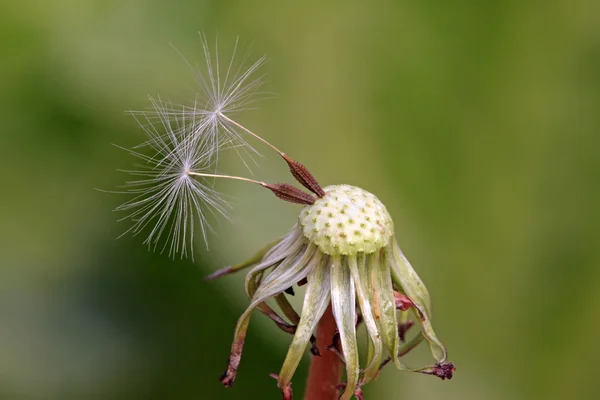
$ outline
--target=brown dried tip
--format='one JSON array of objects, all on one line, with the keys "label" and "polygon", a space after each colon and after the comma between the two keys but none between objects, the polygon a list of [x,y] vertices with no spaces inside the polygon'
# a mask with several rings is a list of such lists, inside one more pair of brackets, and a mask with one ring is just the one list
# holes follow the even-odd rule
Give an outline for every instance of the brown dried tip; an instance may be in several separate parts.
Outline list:
[{"label": "brown dried tip", "polygon": [[219,379],[225,387],[229,387],[233,386],[237,374],[237,370],[240,363],[241,357],[242,352],[245,339],[245,333],[237,336],[234,343],[233,343],[231,352],[229,356],[227,368],[223,375]]},{"label": "brown dried tip", "polygon": [[[364,394],[360,386],[360,385],[355,388],[353,396],[358,400],[364,400]],[[336,384],[336,389],[337,389],[343,393],[348,385],[346,383]]]},{"label": "brown dried tip", "polygon": [[[281,388],[283,397],[281,398],[284,400],[293,400],[293,395],[291,387],[291,383],[288,383],[285,387]],[[269,375],[269,376],[276,380],[279,380],[279,376],[277,374],[273,373]]]},{"label": "brown dried tip", "polygon": [[456,369],[453,363],[449,362],[447,363],[439,363],[432,367],[419,372],[439,377],[443,380],[448,379],[452,379],[454,373]]},{"label": "brown dried tip", "polygon": [[228,369],[227,371],[225,371],[219,379],[225,387],[232,387],[234,383],[235,379],[235,376],[232,376],[232,375]]},{"label": "brown dried tip", "polygon": [[294,178],[306,188],[315,194],[319,197],[323,197],[325,193],[321,186],[319,184],[316,179],[308,170],[304,165],[298,162],[291,159],[286,155],[282,153],[282,156],[287,163]]},{"label": "brown dried tip", "polygon": [[279,198],[285,201],[298,204],[311,205],[315,203],[315,198],[311,195],[291,185],[284,183],[280,184],[264,184],[264,188],[265,187],[269,189]]},{"label": "brown dried tip", "polygon": [[405,295],[396,291],[394,291],[394,296],[396,309],[398,309],[402,311],[406,311],[415,304]]},{"label": "brown dried tip", "polygon": [[220,269],[204,278],[204,281],[210,281],[231,273],[236,271],[230,266],[228,266]]}]

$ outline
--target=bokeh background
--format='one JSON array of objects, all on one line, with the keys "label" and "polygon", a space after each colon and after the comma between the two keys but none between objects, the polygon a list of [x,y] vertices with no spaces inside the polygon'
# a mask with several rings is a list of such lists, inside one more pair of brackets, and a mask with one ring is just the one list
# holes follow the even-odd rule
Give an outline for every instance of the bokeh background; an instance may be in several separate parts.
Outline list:
[{"label": "bokeh background", "polygon": [[[226,49],[238,38],[251,44],[250,58],[268,55],[266,90],[280,95],[238,119],[310,167],[322,184],[347,183],[364,187],[382,199],[395,218],[400,244],[434,295],[434,325],[459,370],[452,381],[389,370],[366,388],[367,399],[597,399],[600,319],[600,9],[592,0],[419,2],[415,1],[301,1],[142,1],[8,0],[0,13],[0,143],[1,175],[0,220],[0,399],[273,399],[281,397],[269,373],[278,371],[290,340],[261,315],[254,315],[235,389],[222,388],[217,379],[224,369],[235,322],[247,304],[241,275],[207,284],[201,277],[222,266],[237,262],[291,227],[300,209],[248,184],[224,182],[219,188],[234,199],[233,222],[215,221],[216,234],[209,237],[210,252],[197,242],[195,263],[146,251],[140,238],[115,239],[128,227],[112,209],[126,199],[93,189],[113,189],[127,178],[116,169],[129,167],[134,160],[110,143],[131,146],[143,141],[142,132],[124,110],[148,108],[148,93],[190,99],[195,89],[192,74],[170,42],[193,63],[202,62],[199,29]],[[266,148],[254,175],[268,181],[291,181],[283,163]],[[308,360],[297,371],[294,388],[300,399]],[[411,354],[413,363],[429,362],[426,350]]]}]

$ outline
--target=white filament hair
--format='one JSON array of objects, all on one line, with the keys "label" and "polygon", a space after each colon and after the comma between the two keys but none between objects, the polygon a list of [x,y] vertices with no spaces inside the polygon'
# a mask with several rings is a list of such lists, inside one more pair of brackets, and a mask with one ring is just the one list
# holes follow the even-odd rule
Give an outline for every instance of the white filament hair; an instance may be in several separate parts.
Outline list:
[{"label": "white filament hair", "polygon": [[174,113],[176,106],[158,99],[150,98],[153,105],[153,117],[141,115],[136,117],[148,138],[142,145],[126,150],[141,161],[140,169],[125,171],[138,179],[127,182],[122,193],[132,194],[133,198],[116,208],[117,211],[124,211],[129,213],[123,220],[130,219],[134,224],[123,234],[130,233],[135,236],[149,231],[144,242],[151,250],[167,251],[170,256],[193,257],[193,246],[194,234],[198,226],[206,244],[207,232],[212,230],[207,219],[207,213],[224,215],[226,218],[229,205],[213,187],[213,179],[191,176],[188,172],[205,173],[213,168],[215,154],[220,148],[232,144],[227,140],[216,142],[207,137],[196,135],[195,130],[198,123],[195,115],[184,113]]},{"label": "white filament hair", "polygon": [[[263,82],[264,75],[257,72],[266,60],[264,56],[252,63],[248,62],[249,55],[246,51],[241,57],[237,57],[240,50],[239,37],[235,42],[231,56],[226,64],[220,63],[218,43],[215,43],[215,52],[213,58],[206,36],[200,32],[200,38],[203,50],[204,65],[200,67],[194,67],[182,56],[192,71],[201,90],[196,94],[193,104],[181,106],[168,103],[171,107],[163,107],[162,111],[165,115],[185,118],[192,122],[188,129],[194,140],[205,141],[207,146],[217,149],[223,148],[222,143],[230,144],[248,169],[247,158],[253,161],[252,155],[261,155],[245,139],[246,134],[228,119],[238,112],[254,109],[250,106],[253,102],[266,98],[265,94],[257,91]],[[154,110],[147,112],[138,112],[150,119],[163,117]],[[210,157],[215,157],[215,169],[218,164],[218,151],[210,153]]]}]

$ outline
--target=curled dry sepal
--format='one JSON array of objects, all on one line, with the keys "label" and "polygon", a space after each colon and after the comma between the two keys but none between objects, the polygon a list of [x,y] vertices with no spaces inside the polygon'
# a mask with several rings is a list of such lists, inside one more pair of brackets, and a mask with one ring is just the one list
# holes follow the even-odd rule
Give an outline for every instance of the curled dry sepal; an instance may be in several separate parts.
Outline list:
[{"label": "curled dry sepal", "polygon": [[449,362],[445,363],[437,363],[433,366],[421,369],[419,372],[425,374],[433,375],[438,377],[443,380],[448,379],[452,379],[454,373],[456,369],[453,363]]},{"label": "curled dry sepal", "polygon": [[[133,224],[129,231],[135,235],[149,232],[145,242],[148,246],[184,256],[192,254],[194,232],[199,229],[205,238],[209,228],[206,212],[225,215],[228,206],[215,188],[215,179],[230,179],[249,182],[267,188],[280,199],[303,206],[295,225],[286,235],[266,246],[248,261],[217,271],[206,279],[213,279],[251,267],[246,277],[245,289],[251,303],[238,320],[226,370],[221,378],[223,385],[232,386],[235,380],[251,315],[256,309],[267,316],[282,330],[294,336],[279,374],[273,375],[286,400],[292,398],[291,380],[309,344],[312,355],[318,356],[324,351],[333,351],[345,365],[347,381],[338,383],[341,400],[363,397],[361,386],[376,378],[389,362],[399,369],[437,376],[443,379],[451,379],[456,367],[447,360],[447,351],[436,335],[431,324],[432,306],[429,292],[400,249],[395,237],[392,218],[381,201],[371,193],[351,185],[332,185],[323,188],[304,165],[294,160],[261,137],[231,118],[231,114],[243,110],[253,99],[253,92],[260,84],[260,78],[253,77],[263,59],[246,69],[234,68],[231,61],[221,72],[219,63],[212,60],[206,40],[202,37],[207,73],[197,75],[203,97],[195,100],[193,107],[174,105],[159,98],[153,100],[154,110],[135,114],[148,137],[143,144],[129,151],[143,163],[138,170],[128,172],[138,177],[127,184],[125,192],[134,196],[117,209],[128,212]],[[217,173],[220,152],[233,149],[242,157],[256,152],[245,140],[252,137],[273,149],[285,160],[293,177],[312,194],[286,183],[273,184],[248,178]],[[331,345],[321,349],[317,347],[314,333],[321,318],[330,305],[338,332],[331,338]],[[435,363],[422,367],[409,367],[400,359],[425,340]],[[364,323],[368,338],[367,359],[360,363],[356,328]],[[296,312],[286,295],[294,295],[293,285],[306,286],[301,312]],[[408,341],[407,333],[416,324],[421,329]],[[277,304],[279,311],[268,305],[271,299]]]}]

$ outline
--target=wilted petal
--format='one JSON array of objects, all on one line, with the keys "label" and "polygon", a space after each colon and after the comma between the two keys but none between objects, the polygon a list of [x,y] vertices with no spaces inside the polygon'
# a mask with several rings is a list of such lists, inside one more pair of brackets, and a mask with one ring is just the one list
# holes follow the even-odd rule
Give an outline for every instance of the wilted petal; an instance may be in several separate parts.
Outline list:
[{"label": "wilted petal", "polygon": [[[296,330],[296,325],[299,319],[291,319],[290,317],[291,324],[284,319],[272,308],[265,302],[263,302],[256,307],[265,315],[275,322],[276,325],[282,330],[287,333],[294,334]],[[276,301],[280,298],[285,298],[284,294],[280,293],[274,297]],[[285,315],[289,318],[287,313],[291,309],[287,309],[283,310]]]},{"label": "wilted petal", "polygon": [[363,319],[369,335],[370,341],[368,364],[364,372],[362,383],[367,383],[377,375],[382,357],[382,342],[374,316],[369,296],[370,289],[369,280],[369,276],[366,265],[366,258],[364,254],[361,254],[356,257],[348,257],[348,264],[353,281],[356,288],[356,292]]},{"label": "wilted petal", "polygon": [[439,362],[445,362],[447,355],[446,348],[436,336],[431,323],[431,300],[428,291],[415,271],[401,251],[397,243],[394,241],[393,248],[387,247],[386,252],[391,262],[392,274],[393,278],[396,283],[412,301],[416,310],[417,316],[421,324],[423,333],[429,344],[432,353],[435,359]]},{"label": "wilted petal", "polygon": [[288,235],[266,253],[261,262],[250,270],[246,277],[246,292],[251,299],[261,277],[265,270],[283,262],[294,262],[305,253],[306,247],[301,236],[301,230],[296,226]]},{"label": "wilted petal", "polygon": [[308,275],[309,270],[313,263],[308,261],[315,257],[321,257],[321,253],[317,251],[317,246],[310,244],[304,251],[301,257],[296,258],[290,257],[277,266],[262,280],[253,297],[253,302],[255,297],[263,297],[265,293],[273,293],[267,297],[272,297],[276,294],[284,291],[291,286]]},{"label": "wilted petal", "polygon": [[241,357],[246,333],[252,311],[258,307],[263,307],[263,303],[269,299],[282,292],[288,287],[307,276],[313,264],[308,260],[314,256],[320,257],[320,253],[315,253],[315,247],[310,245],[303,256],[291,265],[287,262],[283,262],[278,266],[265,278],[252,297],[252,301],[250,305],[238,320],[236,327],[227,369],[222,378],[223,385],[229,386],[233,383]]},{"label": "wilted petal", "polygon": [[287,299],[284,293],[281,293],[274,297],[277,304],[286,317],[289,319],[292,324],[297,325],[300,321],[300,317],[293,307]]},{"label": "wilted petal", "polygon": [[[291,334],[295,333],[295,324],[297,324],[297,320],[293,318],[290,318],[292,325],[288,323],[274,310],[265,302],[264,302],[256,306],[260,311],[274,321],[277,326],[284,331]],[[266,269],[253,270],[249,273],[246,280],[246,291],[251,300],[254,296],[257,289],[261,282]],[[276,264],[274,268],[289,268],[289,266],[295,264],[301,257],[301,255],[296,255],[288,260],[285,260]],[[279,304],[281,298],[285,299],[284,293],[279,293],[274,297]],[[292,311],[291,306],[287,308],[282,307],[282,311],[289,317],[287,314],[290,310]],[[305,256],[309,256],[306,253]]]},{"label": "wilted petal", "polygon": [[300,361],[318,323],[330,302],[330,296],[329,292],[330,282],[330,276],[329,269],[326,263],[322,262],[321,256],[316,256],[310,262],[314,264],[311,268],[311,272],[308,276],[308,281],[301,316],[294,337],[279,375],[278,383],[281,388],[285,387],[290,381]]},{"label": "wilted petal", "polygon": [[380,259],[381,255],[375,253],[367,256],[367,268],[369,276],[369,281],[372,307],[374,315],[378,324],[380,333],[384,343],[394,362],[399,368],[403,368],[397,356],[399,349],[398,327],[395,304],[390,273],[390,267],[388,262],[384,259]]},{"label": "wilted petal", "polygon": [[331,298],[332,308],[339,334],[346,366],[346,372],[347,380],[345,390],[339,400],[350,400],[358,383],[359,369],[359,365],[355,321],[356,316],[355,305],[355,288],[348,266],[342,263],[342,259],[339,255],[330,257],[331,279]]},{"label": "wilted petal", "polygon": [[406,258],[395,239],[393,245],[387,247],[386,252],[389,258],[395,261],[392,266],[392,276],[395,282],[402,287],[405,292],[412,301],[417,301],[421,307],[425,308],[428,314],[431,314],[432,308],[430,295],[426,287],[410,263]]}]

